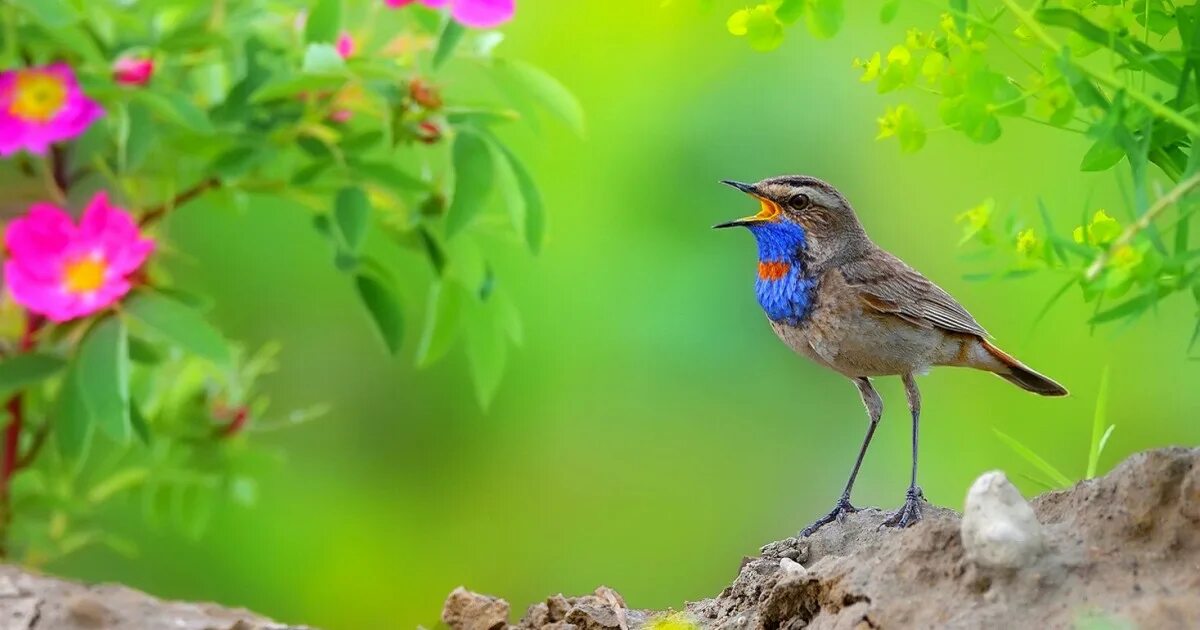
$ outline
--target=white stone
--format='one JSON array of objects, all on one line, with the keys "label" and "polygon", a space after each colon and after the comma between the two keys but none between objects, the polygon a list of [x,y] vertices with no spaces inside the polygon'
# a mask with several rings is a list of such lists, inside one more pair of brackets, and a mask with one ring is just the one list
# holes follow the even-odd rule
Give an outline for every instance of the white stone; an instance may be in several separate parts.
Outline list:
[{"label": "white stone", "polygon": [[1033,562],[1044,548],[1044,537],[1042,528],[1030,506],[1001,471],[993,471],[984,474],[975,481],[968,492],[961,527],[962,541],[968,558],[986,567],[1020,568]]},{"label": "white stone", "polygon": [[790,575],[793,574],[802,576],[807,575],[808,571],[804,566],[789,558],[785,557],[780,558],[780,567],[783,572]]}]

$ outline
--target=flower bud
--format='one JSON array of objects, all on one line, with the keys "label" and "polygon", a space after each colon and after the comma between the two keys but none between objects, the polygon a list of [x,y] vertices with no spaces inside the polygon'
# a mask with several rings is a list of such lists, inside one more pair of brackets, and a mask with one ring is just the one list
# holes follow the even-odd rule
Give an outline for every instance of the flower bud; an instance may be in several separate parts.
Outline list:
[{"label": "flower bud", "polygon": [[441,108],[443,103],[440,93],[437,88],[423,80],[418,78],[412,80],[409,84],[409,94],[411,99],[421,107],[427,110],[437,110]]},{"label": "flower bud", "polygon": [[122,57],[113,64],[113,77],[116,82],[123,85],[136,87],[146,85],[152,77],[155,67],[154,61],[147,57]]},{"label": "flower bud", "polygon": [[443,134],[441,128],[435,123],[428,121],[423,121],[418,124],[417,135],[417,140],[425,144],[431,145],[436,143],[441,140]]}]

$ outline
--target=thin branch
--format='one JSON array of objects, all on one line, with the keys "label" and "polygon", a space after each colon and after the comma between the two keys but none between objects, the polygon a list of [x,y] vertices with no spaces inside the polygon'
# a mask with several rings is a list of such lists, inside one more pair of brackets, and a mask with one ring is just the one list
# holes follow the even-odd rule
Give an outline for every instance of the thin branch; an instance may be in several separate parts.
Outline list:
[{"label": "thin branch", "polygon": [[151,208],[141,216],[139,224],[144,227],[162,219],[168,213],[175,208],[191,201],[208,191],[220,186],[220,181],[216,178],[209,178],[176,196],[167,202]]},{"label": "thin branch", "polygon": [[1200,185],[1200,172],[1178,183],[1172,190],[1157,199],[1153,205],[1134,222],[1127,226],[1123,232],[1103,251],[1089,267],[1085,274],[1085,280],[1090,281],[1095,279],[1101,272],[1114,253],[1121,248],[1126,246],[1141,232],[1147,229],[1162,212],[1176,203],[1184,196]]}]

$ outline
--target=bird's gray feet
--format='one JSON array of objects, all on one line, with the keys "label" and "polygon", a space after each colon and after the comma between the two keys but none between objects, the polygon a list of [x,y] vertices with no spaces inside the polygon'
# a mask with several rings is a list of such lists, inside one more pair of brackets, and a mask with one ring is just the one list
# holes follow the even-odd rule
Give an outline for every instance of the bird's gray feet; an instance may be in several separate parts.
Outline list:
[{"label": "bird's gray feet", "polygon": [[905,504],[881,524],[879,528],[888,527],[892,527],[900,529],[906,528],[914,524],[922,518],[921,505],[924,500],[923,493],[919,487],[913,486],[907,491]]},{"label": "bird's gray feet", "polygon": [[818,519],[807,527],[801,533],[801,537],[807,537],[814,533],[821,527],[841,519],[846,515],[860,510],[851,504],[847,495],[843,495],[838,501],[834,508],[826,515]]}]

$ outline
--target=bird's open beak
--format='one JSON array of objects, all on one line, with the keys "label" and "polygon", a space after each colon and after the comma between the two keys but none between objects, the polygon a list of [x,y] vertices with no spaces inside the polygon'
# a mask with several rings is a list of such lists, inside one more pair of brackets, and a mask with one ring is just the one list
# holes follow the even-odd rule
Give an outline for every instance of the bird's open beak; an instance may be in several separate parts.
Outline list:
[{"label": "bird's open beak", "polygon": [[761,203],[761,210],[755,215],[742,218],[713,226],[714,229],[744,226],[765,222],[777,220],[783,211],[777,203],[760,195],[755,185],[729,180],[722,180],[720,183],[730,186],[756,198]]}]

